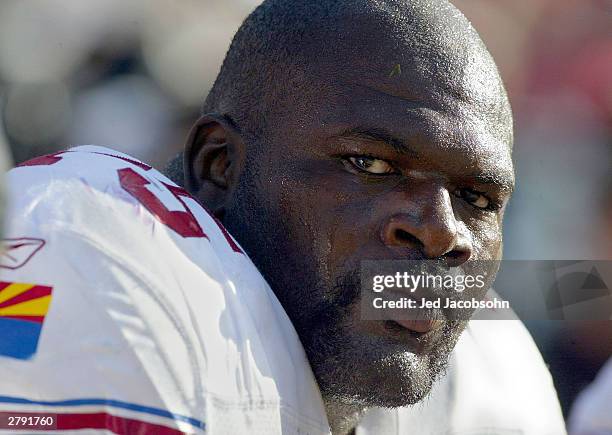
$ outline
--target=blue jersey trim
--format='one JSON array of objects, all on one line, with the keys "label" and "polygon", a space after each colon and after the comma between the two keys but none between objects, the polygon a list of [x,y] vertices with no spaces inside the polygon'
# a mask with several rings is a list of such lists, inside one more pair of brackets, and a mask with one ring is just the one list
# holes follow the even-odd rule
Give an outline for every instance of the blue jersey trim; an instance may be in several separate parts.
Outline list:
[{"label": "blue jersey trim", "polygon": [[0,396],[0,403],[24,404],[35,405],[65,407],[76,406],[101,405],[125,409],[168,418],[178,421],[186,422],[197,428],[205,429],[205,423],[199,420],[189,417],[177,414],[161,409],[139,405],[121,401],[114,400],[90,398],[59,401],[36,401],[23,398],[10,397],[6,396]]}]

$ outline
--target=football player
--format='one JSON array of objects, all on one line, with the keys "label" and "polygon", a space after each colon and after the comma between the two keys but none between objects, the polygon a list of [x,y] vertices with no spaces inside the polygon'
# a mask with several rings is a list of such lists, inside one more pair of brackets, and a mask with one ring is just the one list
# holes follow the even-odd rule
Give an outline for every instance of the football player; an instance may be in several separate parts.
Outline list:
[{"label": "football player", "polygon": [[529,336],[518,321],[473,322],[426,319],[420,322],[364,321],[359,316],[359,262],[365,258],[433,260],[458,267],[470,260],[499,260],[502,251],[502,217],[515,181],[511,159],[512,119],[509,104],[494,62],[468,21],[446,1],[307,1],[269,0],[256,9],[239,30],[181,157],[169,167],[174,183],[144,163],[103,147],[80,147],[29,161],[11,173],[11,236],[31,243],[0,290],[0,320],[12,331],[0,347],[1,362],[0,417],[25,424],[14,416],[41,417],[36,428],[63,431],[89,429],[122,433],[271,433],[396,434],[487,433],[564,434],[563,422],[550,376]]}]

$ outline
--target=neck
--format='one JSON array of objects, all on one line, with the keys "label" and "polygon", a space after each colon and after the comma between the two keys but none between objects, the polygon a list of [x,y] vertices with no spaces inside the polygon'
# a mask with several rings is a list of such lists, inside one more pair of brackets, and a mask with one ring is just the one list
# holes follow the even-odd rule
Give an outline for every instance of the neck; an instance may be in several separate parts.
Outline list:
[{"label": "neck", "polygon": [[332,435],[347,435],[352,434],[362,416],[366,409],[365,407],[358,405],[329,400],[324,400],[325,406],[329,424],[331,429]]}]

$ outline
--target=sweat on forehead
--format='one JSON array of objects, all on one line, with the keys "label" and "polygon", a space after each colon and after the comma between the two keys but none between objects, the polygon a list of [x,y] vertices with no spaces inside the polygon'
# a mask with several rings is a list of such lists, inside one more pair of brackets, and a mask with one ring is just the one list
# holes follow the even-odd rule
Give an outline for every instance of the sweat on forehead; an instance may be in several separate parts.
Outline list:
[{"label": "sweat on forehead", "polygon": [[[364,84],[392,94],[431,104],[431,95],[437,96],[433,102],[443,107],[457,101],[465,101],[490,118],[511,119],[508,102],[495,65],[479,37],[465,17],[446,0],[302,0],[269,0],[263,2],[245,21],[235,36],[218,77],[203,107],[203,111],[230,115],[242,129],[260,135],[267,122],[280,113],[292,114],[297,106],[304,106],[311,100],[342,91],[341,86],[343,82]],[[507,124],[503,130],[512,130]]]}]

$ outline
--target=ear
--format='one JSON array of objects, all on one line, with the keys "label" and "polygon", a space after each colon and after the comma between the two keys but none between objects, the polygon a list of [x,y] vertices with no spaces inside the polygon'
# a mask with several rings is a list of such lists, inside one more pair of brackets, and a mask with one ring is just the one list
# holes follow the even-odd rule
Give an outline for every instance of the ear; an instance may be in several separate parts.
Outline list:
[{"label": "ear", "polygon": [[191,130],[185,146],[183,166],[184,164],[185,187],[196,199],[210,210],[218,217],[222,217],[233,190],[237,184],[244,157],[245,148],[241,137],[231,120],[219,115],[210,114],[200,117]]}]

